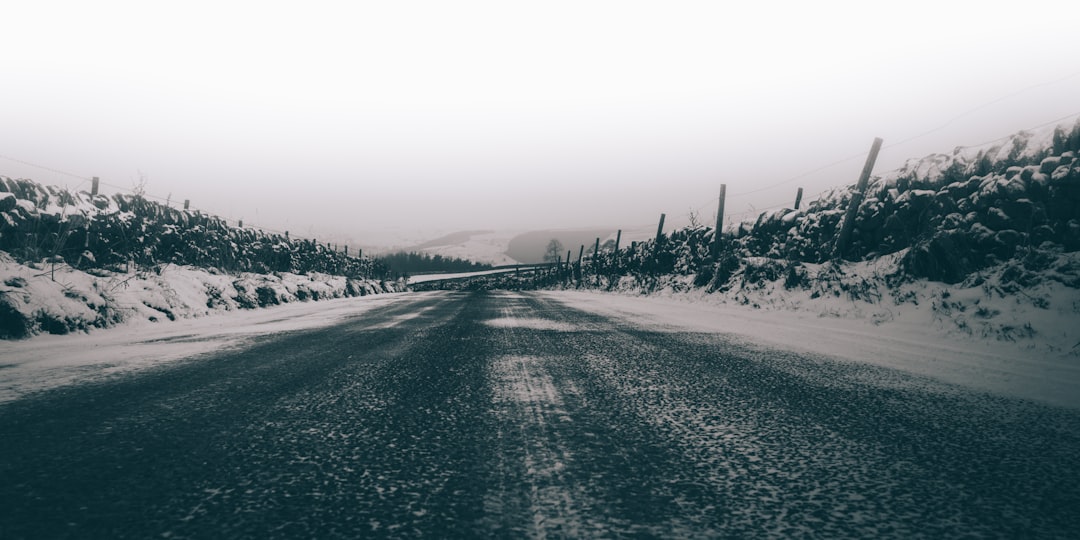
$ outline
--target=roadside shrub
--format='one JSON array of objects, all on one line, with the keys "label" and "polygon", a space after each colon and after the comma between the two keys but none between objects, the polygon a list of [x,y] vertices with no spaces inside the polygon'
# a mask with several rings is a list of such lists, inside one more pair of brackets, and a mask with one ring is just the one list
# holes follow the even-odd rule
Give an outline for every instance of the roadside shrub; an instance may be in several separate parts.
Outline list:
[{"label": "roadside shrub", "polygon": [[13,300],[9,294],[0,293],[0,339],[21,339],[29,336],[32,326],[32,322],[21,312],[11,304]]}]

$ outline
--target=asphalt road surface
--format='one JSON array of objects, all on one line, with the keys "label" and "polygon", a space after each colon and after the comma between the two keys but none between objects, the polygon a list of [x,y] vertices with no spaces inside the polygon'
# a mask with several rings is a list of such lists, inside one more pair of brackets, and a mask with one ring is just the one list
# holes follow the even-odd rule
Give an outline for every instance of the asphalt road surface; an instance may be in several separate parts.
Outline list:
[{"label": "asphalt road surface", "polygon": [[574,310],[536,295],[480,292],[419,295],[330,327],[264,336],[243,350],[204,356],[113,379],[40,393],[0,406],[0,538],[150,538],[605,537],[1080,537],[1080,412],[973,392],[878,368],[773,350],[726,335],[656,331]]}]

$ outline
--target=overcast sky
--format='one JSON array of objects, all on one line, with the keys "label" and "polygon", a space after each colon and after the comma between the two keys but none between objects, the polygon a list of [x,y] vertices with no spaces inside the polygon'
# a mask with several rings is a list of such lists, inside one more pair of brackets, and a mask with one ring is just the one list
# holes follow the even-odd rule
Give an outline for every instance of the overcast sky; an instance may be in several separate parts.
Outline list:
[{"label": "overcast sky", "polygon": [[[387,230],[525,229],[607,225],[627,227],[655,221],[661,211],[677,222],[693,208],[711,220],[720,183],[727,183],[729,214],[785,203],[800,185],[810,194],[856,181],[863,157],[758,193],[741,195],[868,150],[877,135],[888,145],[928,132],[932,134],[882,151],[877,172],[897,167],[907,158],[982,142],[1080,111],[1080,66],[1075,35],[1080,7],[1068,1],[983,2],[738,2],[578,2],[174,2],[8,2],[0,11],[0,155],[131,188],[143,173],[148,192],[227,217],[300,234],[344,234],[373,240]],[[0,174],[75,188],[81,180],[0,158]]]}]

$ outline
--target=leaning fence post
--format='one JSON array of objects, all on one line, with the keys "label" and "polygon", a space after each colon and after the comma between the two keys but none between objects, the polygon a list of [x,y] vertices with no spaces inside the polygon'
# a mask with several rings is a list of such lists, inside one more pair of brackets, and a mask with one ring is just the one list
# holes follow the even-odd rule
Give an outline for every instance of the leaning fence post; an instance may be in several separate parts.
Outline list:
[{"label": "leaning fence post", "polygon": [[879,138],[875,138],[871,149],[859,178],[855,191],[852,195],[847,207],[833,254],[834,258],[840,258],[846,250],[854,226],[854,222],[872,171],[883,141]]},{"label": "leaning fence post", "polygon": [[715,255],[719,254],[721,244],[725,206],[726,190],[726,184],[721,184],[720,193],[719,195],[716,225],[714,232],[713,251]]},{"label": "leaning fence post", "polygon": [[655,243],[658,249],[663,240],[663,227],[666,215],[663,212],[660,217],[659,223],[656,236]]},{"label": "leaning fence post", "polygon": [[797,210],[799,209],[800,205],[803,195],[803,189],[804,188],[800,187],[797,192],[796,201],[795,199],[794,209]]},{"label": "leaning fence post", "polygon": [[598,287],[600,284],[600,264],[601,262],[599,249],[600,245],[600,238],[596,237],[593,258],[593,268],[595,279],[595,285]]},{"label": "leaning fence post", "polygon": [[575,270],[575,274],[574,278],[579,282],[579,286],[583,275],[583,262],[584,245],[582,244],[579,249],[579,255],[576,266]]}]

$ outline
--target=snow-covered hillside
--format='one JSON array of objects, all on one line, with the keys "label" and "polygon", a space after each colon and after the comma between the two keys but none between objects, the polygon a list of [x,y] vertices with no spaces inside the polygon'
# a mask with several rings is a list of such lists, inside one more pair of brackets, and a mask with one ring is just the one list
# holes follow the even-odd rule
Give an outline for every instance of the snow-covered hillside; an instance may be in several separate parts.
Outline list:
[{"label": "snow-covered hillside", "polygon": [[422,244],[417,251],[433,255],[442,255],[443,257],[463,259],[495,266],[517,264],[518,262],[506,253],[510,240],[518,233],[512,232],[505,232],[483,231],[464,235],[450,239],[444,242]]}]

